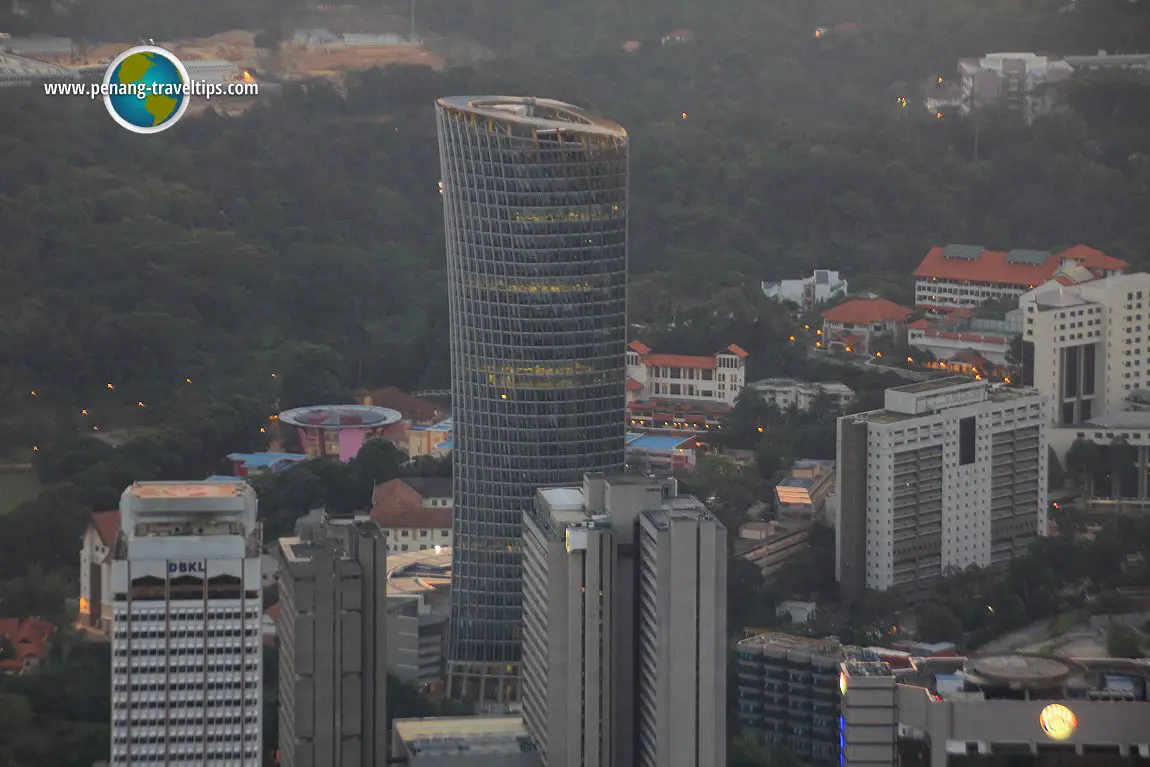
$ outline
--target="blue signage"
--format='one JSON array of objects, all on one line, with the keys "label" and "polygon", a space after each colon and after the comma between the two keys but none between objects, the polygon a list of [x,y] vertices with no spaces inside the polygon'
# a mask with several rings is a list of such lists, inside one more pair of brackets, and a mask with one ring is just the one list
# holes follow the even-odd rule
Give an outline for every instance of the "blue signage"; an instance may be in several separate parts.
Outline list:
[{"label": "blue signage", "polygon": [[169,574],[176,573],[205,573],[205,567],[203,562],[168,562],[168,570]]}]

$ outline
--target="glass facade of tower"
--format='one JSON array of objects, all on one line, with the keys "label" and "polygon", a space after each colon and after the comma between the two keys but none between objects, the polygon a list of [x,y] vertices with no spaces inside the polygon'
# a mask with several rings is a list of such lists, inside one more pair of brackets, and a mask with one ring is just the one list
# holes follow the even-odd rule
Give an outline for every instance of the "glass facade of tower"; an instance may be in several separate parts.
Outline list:
[{"label": "glass facade of tower", "polygon": [[454,435],[454,558],[448,664],[449,695],[502,700],[516,699],[521,642],[521,520],[539,486],[579,484],[585,472],[621,470],[624,466],[628,140],[623,128],[556,101],[515,97],[457,97],[437,101],[448,270]]}]

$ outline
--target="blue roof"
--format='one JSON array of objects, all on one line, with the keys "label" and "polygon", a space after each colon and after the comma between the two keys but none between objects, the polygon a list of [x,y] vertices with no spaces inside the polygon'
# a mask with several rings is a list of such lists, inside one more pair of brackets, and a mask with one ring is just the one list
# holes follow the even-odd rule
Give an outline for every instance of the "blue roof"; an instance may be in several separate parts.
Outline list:
[{"label": "blue roof", "polygon": [[447,440],[436,445],[437,449],[449,450],[453,450],[453,440]]},{"label": "blue roof", "polygon": [[668,436],[649,434],[628,434],[626,447],[647,450],[672,450],[687,446],[686,443],[694,443],[694,437]]},{"label": "blue roof", "polygon": [[205,482],[222,483],[242,481],[245,478],[223,475],[213,475],[206,478]]},{"label": "blue roof", "polygon": [[447,419],[439,423],[430,426],[424,425],[414,425],[408,428],[411,431],[432,431],[447,432],[453,430],[453,419]]},{"label": "blue roof", "polygon": [[263,452],[261,453],[232,453],[227,456],[228,460],[242,463],[248,467],[270,467],[283,462],[301,462],[307,460],[308,456],[304,454],[287,453]]}]

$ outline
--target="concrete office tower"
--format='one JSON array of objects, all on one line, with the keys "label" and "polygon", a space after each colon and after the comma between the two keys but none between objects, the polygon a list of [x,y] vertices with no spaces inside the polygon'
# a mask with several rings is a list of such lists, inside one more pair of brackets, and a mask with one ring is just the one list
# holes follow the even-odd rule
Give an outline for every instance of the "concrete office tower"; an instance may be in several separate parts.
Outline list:
[{"label": "concrete office tower", "polygon": [[752,731],[770,745],[784,746],[805,764],[826,767],[838,765],[840,759],[839,724],[839,664],[843,657],[843,648],[837,640],[813,638],[770,632],[740,640],[737,645],[739,717],[745,731]]},{"label": "concrete office tower", "polygon": [[174,767],[258,767],[262,762],[262,604],[260,580],[260,534],[255,493],[245,481],[221,483],[197,482],[136,482],[123,492],[120,509],[121,526],[113,548],[112,728],[111,765],[165,764]]},{"label": "concrete office tower", "polygon": [[539,489],[536,508],[524,517],[524,626],[523,711],[525,724],[548,767],[706,767],[725,764],[726,531],[696,498],[678,495],[675,479],[652,480],[634,476],[587,474],[582,487]]},{"label": "concrete office tower", "polygon": [[836,523],[836,576],[847,598],[858,597],[864,587],[879,590],[902,588],[912,597],[928,588],[951,567],[1004,565],[1046,529],[1048,451],[1042,397],[1033,390],[996,386],[962,377],[947,377],[886,390],[884,409],[838,418],[837,488],[840,500]]},{"label": "concrete office tower", "polygon": [[448,658],[448,695],[505,701],[516,699],[521,648],[521,571],[519,545],[523,512],[532,509],[536,487],[579,482],[585,471],[621,471],[624,465],[628,139],[622,127],[559,101],[520,97],[478,96],[439,99],[437,106],[448,267],[455,479],[453,591]]},{"label": "concrete office tower", "polygon": [[286,767],[383,767],[387,762],[386,692],[387,688],[386,537],[379,525],[367,518],[331,519],[318,509],[297,523],[297,537],[279,539],[280,579],[279,734],[280,764]]}]

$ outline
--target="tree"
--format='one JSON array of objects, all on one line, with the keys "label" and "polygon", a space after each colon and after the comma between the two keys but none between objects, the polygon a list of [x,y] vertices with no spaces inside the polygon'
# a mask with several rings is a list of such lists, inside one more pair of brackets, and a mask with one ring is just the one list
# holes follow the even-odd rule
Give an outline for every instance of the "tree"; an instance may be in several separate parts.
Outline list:
[{"label": "tree", "polygon": [[1103,457],[1098,445],[1092,441],[1079,438],[1074,441],[1066,454],[1066,465],[1067,471],[1074,475],[1084,488],[1087,496],[1091,497],[1094,493],[1094,478],[1102,463]]},{"label": "tree", "polygon": [[933,602],[918,613],[918,632],[923,641],[929,642],[950,641],[956,642],[961,640],[963,631],[962,624],[952,611],[943,605]]},{"label": "tree", "polygon": [[6,635],[0,635],[0,660],[8,660],[16,658],[16,650],[10,638]]},{"label": "tree", "polygon": [[38,452],[34,453],[32,463],[41,484],[52,484],[69,479],[74,475],[94,465],[110,459],[115,454],[115,448],[102,441],[85,436],[81,437],[74,436],[60,441],[42,446]]},{"label": "tree", "polygon": [[407,457],[390,440],[375,438],[367,441],[362,445],[357,455],[350,463],[351,469],[370,482],[372,487],[395,478],[399,474],[401,466]]},{"label": "tree", "polygon": [[1109,656],[1115,658],[1142,658],[1142,639],[1136,629],[1119,622],[1112,622],[1109,628],[1107,636],[1107,651]]},{"label": "tree", "polygon": [[253,39],[254,44],[258,47],[267,51],[272,52],[277,51],[285,38],[283,28],[277,25],[273,25],[265,28],[256,33]]}]

